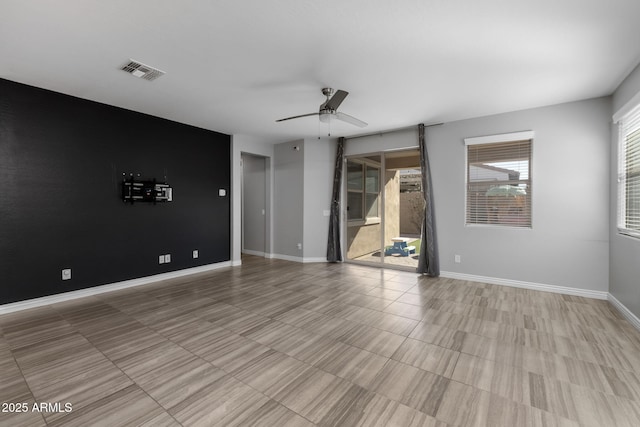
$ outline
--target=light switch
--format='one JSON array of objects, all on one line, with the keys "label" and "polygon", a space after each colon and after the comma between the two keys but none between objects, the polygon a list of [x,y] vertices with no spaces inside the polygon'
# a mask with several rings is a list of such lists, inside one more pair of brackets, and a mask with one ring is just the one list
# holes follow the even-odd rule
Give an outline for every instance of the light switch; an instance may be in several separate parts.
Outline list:
[{"label": "light switch", "polygon": [[219,196],[222,197],[226,196],[226,190],[224,189],[219,189]]}]

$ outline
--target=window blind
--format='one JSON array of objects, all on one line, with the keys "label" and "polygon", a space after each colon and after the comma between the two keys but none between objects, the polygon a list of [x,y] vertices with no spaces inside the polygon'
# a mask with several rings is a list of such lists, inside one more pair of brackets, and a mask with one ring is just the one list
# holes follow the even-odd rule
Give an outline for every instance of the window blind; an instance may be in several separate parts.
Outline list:
[{"label": "window blind", "polygon": [[640,106],[637,107],[624,116],[619,122],[618,195],[618,232],[640,238]]},{"label": "window blind", "polygon": [[379,217],[380,177],[380,168],[366,163],[348,160],[347,163],[347,216],[348,220],[363,220]]},{"label": "window blind", "polygon": [[466,224],[481,224],[520,227],[531,227],[531,208],[532,192],[531,163],[532,143],[530,139],[526,140],[467,145],[467,191]]}]

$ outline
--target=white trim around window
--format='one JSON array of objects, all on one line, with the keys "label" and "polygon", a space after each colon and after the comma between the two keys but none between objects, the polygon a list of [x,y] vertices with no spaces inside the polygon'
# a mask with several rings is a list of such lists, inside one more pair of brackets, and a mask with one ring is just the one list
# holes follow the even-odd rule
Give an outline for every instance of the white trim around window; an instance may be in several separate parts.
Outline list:
[{"label": "white trim around window", "polygon": [[618,124],[619,133],[618,138],[617,211],[617,229],[619,234],[636,238],[640,238],[640,92],[613,116],[614,122]]},{"label": "white trim around window", "polygon": [[465,214],[465,226],[502,227],[532,229],[532,168],[534,131],[525,131],[477,137],[465,138]]},{"label": "white trim around window", "polygon": [[501,134],[485,136],[473,137],[464,139],[465,145],[485,144],[506,142],[526,140],[530,140],[534,139],[534,131],[521,131],[517,132]]}]

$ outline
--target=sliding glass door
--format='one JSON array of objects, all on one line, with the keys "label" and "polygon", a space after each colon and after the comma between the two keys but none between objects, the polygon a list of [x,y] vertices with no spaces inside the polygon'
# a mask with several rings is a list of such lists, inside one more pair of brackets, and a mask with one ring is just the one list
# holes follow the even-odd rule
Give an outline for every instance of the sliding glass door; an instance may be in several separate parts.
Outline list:
[{"label": "sliding glass door", "polygon": [[346,164],[346,260],[371,265],[382,265],[408,269],[416,269],[420,247],[420,226],[424,208],[420,184],[419,153],[416,149],[347,157]]},{"label": "sliding glass door", "polygon": [[382,162],[382,155],[369,155],[371,156],[352,157],[347,159],[346,168],[346,189],[347,259],[361,261],[369,263],[377,263],[382,262],[381,249],[382,211],[382,190],[380,184],[381,180]]}]

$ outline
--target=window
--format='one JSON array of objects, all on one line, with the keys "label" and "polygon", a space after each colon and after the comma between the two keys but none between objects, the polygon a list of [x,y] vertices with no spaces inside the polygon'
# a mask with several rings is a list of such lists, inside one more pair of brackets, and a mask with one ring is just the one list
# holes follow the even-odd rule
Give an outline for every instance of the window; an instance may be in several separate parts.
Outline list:
[{"label": "window", "polygon": [[357,161],[347,160],[347,219],[365,221],[372,218],[379,219],[380,174],[380,166]]},{"label": "window", "polygon": [[520,132],[516,133],[465,139],[467,149],[466,225],[476,224],[531,228],[531,216],[532,184],[531,173],[532,143],[533,132]]},{"label": "window", "polygon": [[618,217],[617,226],[620,233],[640,238],[640,104],[618,120],[619,124],[618,187]]}]

